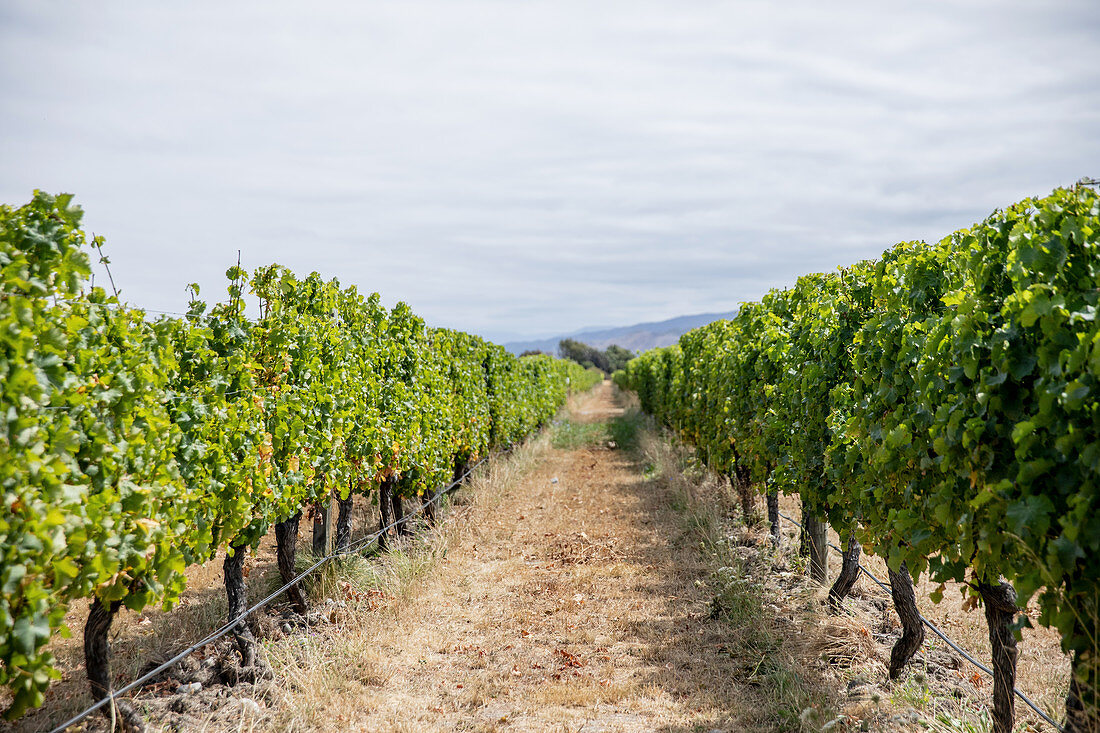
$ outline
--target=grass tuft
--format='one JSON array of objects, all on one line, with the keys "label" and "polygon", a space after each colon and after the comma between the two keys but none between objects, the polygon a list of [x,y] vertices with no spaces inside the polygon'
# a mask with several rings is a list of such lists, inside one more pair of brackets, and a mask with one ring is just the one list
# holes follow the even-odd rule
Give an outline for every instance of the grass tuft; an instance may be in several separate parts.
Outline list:
[{"label": "grass tuft", "polygon": [[566,418],[554,423],[552,433],[551,444],[555,449],[564,450],[571,450],[595,447],[605,447],[610,437],[607,424],[602,422],[580,422]]},{"label": "grass tuft", "polygon": [[609,424],[609,430],[611,439],[619,449],[630,452],[636,452],[638,448],[640,435],[647,424],[647,419],[637,406],[625,410],[623,414],[612,419]]}]

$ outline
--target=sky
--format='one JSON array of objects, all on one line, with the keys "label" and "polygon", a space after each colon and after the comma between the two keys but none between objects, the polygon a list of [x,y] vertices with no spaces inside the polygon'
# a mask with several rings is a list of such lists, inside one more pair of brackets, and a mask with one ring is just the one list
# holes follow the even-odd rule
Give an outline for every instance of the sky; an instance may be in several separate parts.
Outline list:
[{"label": "sky", "polygon": [[938,239],[1026,196],[1100,175],[1100,2],[743,2],[612,0],[407,0],[359,2],[5,2],[0,8],[0,202],[17,206],[38,190],[76,193],[87,229],[103,236],[123,299],[152,310],[184,310],[187,283],[198,282],[209,300],[224,298],[224,271],[240,257],[247,268],[277,262],[303,275],[313,271],[411,305],[429,324],[459,328],[501,341],[727,310],[809,272],[825,271],[876,255],[900,240]]}]

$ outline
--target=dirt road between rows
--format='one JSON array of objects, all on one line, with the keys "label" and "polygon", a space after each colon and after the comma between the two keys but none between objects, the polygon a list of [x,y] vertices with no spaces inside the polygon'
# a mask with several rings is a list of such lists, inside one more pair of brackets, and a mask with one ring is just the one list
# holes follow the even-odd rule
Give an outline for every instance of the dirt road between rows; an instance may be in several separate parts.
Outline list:
[{"label": "dirt road between rows", "polygon": [[[629,454],[603,445],[559,450],[544,440],[525,475],[493,496],[480,496],[468,522],[454,532],[446,556],[407,601],[394,605],[392,622],[376,637],[379,654],[365,684],[334,695],[326,704],[336,728],[374,730],[670,731],[743,730],[747,704],[730,655],[721,652],[723,626],[709,617],[711,595],[695,583],[707,574],[662,481],[645,479],[642,468]],[[621,413],[608,383],[573,403],[573,421],[604,422]]]},{"label": "dirt road between rows", "polygon": [[[414,533],[392,543],[390,552],[331,564],[308,581],[312,611],[303,619],[281,601],[252,617],[271,676],[227,687],[239,660],[228,638],[202,649],[166,679],[144,688],[133,700],[153,731],[651,731],[912,730],[919,724],[934,730],[980,729],[988,724],[989,690],[983,678],[931,639],[898,683],[886,680],[886,661],[901,629],[886,597],[870,584],[857,585],[840,615],[822,614],[825,588],[806,580],[793,526],[787,526],[781,547],[772,546],[765,523],[739,521],[728,482],[703,470],[689,452],[660,434],[634,409],[623,411],[626,398],[607,383],[570,400],[567,410],[538,437],[478,469],[434,530],[416,519]],[[226,612],[218,558],[189,569],[190,586],[177,610],[121,614],[112,641],[118,685],[135,678],[151,661],[166,658],[223,623]],[[1021,652],[1021,686],[1056,713],[1069,671],[1055,633],[1032,629]],[[47,730],[87,704],[78,638],[51,641],[64,673],[41,710],[15,723],[12,730]],[[948,604],[926,604],[929,580],[920,594],[922,611],[986,659],[984,619]],[[280,584],[270,536],[245,563],[253,602]],[[353,523],[361,537],[377,528],[378,505],[360,500]],[[80,731],[109,731],[109,721],[96,715],[74,728]],[[625,450],[614,442],[634,435],[641,451]],[[791,516],[799,516],[796,498],[785,497],[780,504]],[[77,629],[87,611],[73,608],[68,622]],[[879,559],[866,558],[867,565],[884,575]],[[1021,710],[1029,729],[1045,729]]]}]

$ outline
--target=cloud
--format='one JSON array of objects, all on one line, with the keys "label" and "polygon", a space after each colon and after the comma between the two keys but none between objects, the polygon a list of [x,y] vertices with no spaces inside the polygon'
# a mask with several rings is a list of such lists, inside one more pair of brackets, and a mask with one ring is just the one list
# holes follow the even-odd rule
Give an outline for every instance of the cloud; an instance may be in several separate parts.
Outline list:
[{"label": "cloud", "polygon": [[727,310],[795,277],[874,256],[898,240],[940,237],[1024,196],[1100,173],[1100,6],[1086,1],[1039,5],[1020,2],[927,3],[886,7],[878,3],[540,2],[410,0],[398,3],[190,3],[185,9],[135,3],[73,4],[63,12],[31,2],[8,3],[0,16],[0,159],[0,201],[18,204],[36,187],[77,193],[90,228],[105,236],[125,296],[152,309],[179,310],[189,281],[215,294],[239,248],[246,266],[277,261],[304,273],[315,270],[411,305],[430,321],[487,334],[564,332],[585,325],[657,320],[685,313]]}]

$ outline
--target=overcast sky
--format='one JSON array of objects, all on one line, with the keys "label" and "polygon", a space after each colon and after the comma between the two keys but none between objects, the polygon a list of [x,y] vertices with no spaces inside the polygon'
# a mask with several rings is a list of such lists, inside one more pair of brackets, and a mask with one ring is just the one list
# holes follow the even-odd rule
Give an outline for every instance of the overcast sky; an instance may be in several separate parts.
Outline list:
[{"label": "overcast sky", "polygon": [[0,7],[0,202],[22,204],[35,188],[76,193],[88,228],[104,236],[124,299],[152,309],[181,310],[187,282],[198,281],[212,299],[224,294],[223,273],[240,251],[248,267],[277,261],[304,275],[314,270],[410,305],[431,324],[463,328],[498,340],[727,310],[805,272],[826,270],[877,254],[899,240],[939,238],[1025,196],[1100,174],[1100,2],[678,2],[397,0],[393,2],[5,2]]}]

